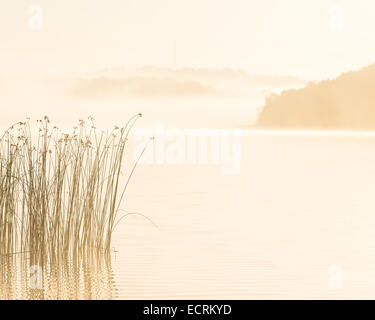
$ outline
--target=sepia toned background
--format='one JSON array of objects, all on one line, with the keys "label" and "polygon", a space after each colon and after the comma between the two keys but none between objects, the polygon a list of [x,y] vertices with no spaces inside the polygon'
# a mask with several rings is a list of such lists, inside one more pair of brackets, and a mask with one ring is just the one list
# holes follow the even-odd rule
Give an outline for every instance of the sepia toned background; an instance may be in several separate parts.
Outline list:
[{"label": "sepia toned background", "polygon": [[[94,259],[78,265],[69,261],[59,269],[43,270],[43,289],[31,290],[22,275],[27,271],[19,261],[1,261],[0,297],[4,299],[22,298],[101,299],[175,299],[186,298],[257,299],[374,298],[375,283],[374,202],[375,84],[374,2],[369,0],[308,1],[286,0],[158,0],[64,0],[14,1],[2,0],[0,7],[0,127],[3,131],[11,125],[28,117],[34,120],[49,116],[54,124],[68,131],[80,120],[93,116],[98,128],[106,130],[122,124],[139,111],[143,116],[134,127],[135,138],[142,129],[154,132],[159,123],[178,134],[171,137],[157,136],[150,152],[158,152],[158,142],[163,141],[166,153],[180,146],[188,129],[226,130],[230,137],[240,130],[240,147],[229,152],[241,166],[235,174],[223,175],[223,159],[192,164],[183,160],[177,163],[151,161],[138,166],[131,181],[121,208],[131,214],[120,222],[115,232],[110,260]],[[125,163],[133,163],[140,142],[132,136]],[[209,139],[207,149],[214,143]]]}]

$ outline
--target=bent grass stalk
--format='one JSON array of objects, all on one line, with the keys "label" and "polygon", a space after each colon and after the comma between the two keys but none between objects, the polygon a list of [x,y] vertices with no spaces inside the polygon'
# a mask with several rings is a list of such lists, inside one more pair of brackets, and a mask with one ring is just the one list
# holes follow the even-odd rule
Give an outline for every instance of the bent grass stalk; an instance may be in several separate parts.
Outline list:
[{"label": "bent grass stalk", "polygon": [[0,256],[21,252],[39,253],[51,257],[90,251],[110,251],[112,234],[119,220],[117,217],[125,191],[137,163],[137,161],[126,180],[122,183],[121,178],[124,162],[125,149],[130,131],[141,114],[131,118],[123,128],[116,127],[110,132],[100,132],[95,128],[92,117],[85,121],[81,120],[71,134],[65,134],[56,127],[51,128],[49,117],[38,121],[38,131],[36,135],[32,133],[29,119],[25,122],[18,123],[9,128],[0,138]]}]

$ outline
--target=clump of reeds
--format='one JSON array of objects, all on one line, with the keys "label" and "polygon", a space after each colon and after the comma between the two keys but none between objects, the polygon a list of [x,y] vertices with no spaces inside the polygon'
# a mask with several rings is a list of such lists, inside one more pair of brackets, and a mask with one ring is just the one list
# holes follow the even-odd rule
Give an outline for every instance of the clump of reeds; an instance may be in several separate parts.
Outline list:
[{"label": "clump of reeds", "polygon": [[37,121],[37,132],[34,132],[29,120],[15,124],[0,137],[0,255],[10,255],[17,252],[39,253],[53,257],[62,254],[77,253],[81,250],[110,250],[112,234],[116,225],[119,208],[124,196],[125,190],[133,171],[126,177],[121,177],[123,173],[125,149],[130,131],[141,113],[130,119],[123,127],[115,127],[111,132],[103,132],[96,129],[92,117],[85,121],[81,120],[70,134],[66,134],[56,127],[52,127],[48,117]]}]

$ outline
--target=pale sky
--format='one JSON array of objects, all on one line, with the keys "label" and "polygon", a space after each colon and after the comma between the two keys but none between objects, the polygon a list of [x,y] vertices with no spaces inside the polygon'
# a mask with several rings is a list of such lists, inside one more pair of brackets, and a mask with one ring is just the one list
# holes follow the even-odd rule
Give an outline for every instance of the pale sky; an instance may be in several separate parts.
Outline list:
[{"label": "pale sky", "polygon": [[[292,75],[314,79],[334,76],[346,70],[357,69],[375,61],[375,1],[369,0],[195,0],[1,0],[0,11],[0,68],[3,74],[84,72],[109,67],[135,67],[149,65],[168,67],[180,67],[221,68],[241,68],[253,74]],[[29,7],[36,4],[43,8],[43,25],[41,30],[34,30],[29,27],[30,16]]]}]

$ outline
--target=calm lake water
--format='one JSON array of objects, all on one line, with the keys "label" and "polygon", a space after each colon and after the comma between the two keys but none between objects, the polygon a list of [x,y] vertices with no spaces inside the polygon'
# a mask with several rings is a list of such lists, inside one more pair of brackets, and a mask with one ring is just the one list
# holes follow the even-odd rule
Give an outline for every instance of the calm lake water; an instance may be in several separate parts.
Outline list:
[{"label": "calm lake water", "polygon": [[294,298],[375,298],[375,207],[373,194],[375,189],[375,136],[360,136],[280,134],[256,134],[249,132],[243,138],[243,157],[240,175],[223,176],[219,166],[158,165],[140,166],[129,189],[125,207],[130,211],[139,212],[154,220],[158,228],[140,216],[132,216],[122,222],[115,234],[114,247],[118,250],[112,260],[116,297],[127,299],[187,299],[213,298],[217,299]]},{"label": "calm lake water", "polygon": [[1,294],[2,299],[17,298],[139,299],[214,299],[375,298],[375,206],[373,198],[375,187],[375,136],[360,136],[260,133],[249,132],[242,137],[242,167],[239,175],[223,176],[220,165],[140,165],[128,190],[124,206],[128,212],[138,212],[148,217],[153,223],[139,215],[133,215],[123,219],[115,232],[111,259],[96,259],[76,264],[67,262],[63,267],[52,266],[44,275],[43,290],[29,290],[21,269],[3,265],[3,280]]},{"label": "calm lake water", "polygon": [[375,206],[373,198],[375,187],[375,136],[344,136],[333,134],[285,134],[247,131],[242,138],[242,167],[239,175],[224,176],[219,165],[140,165],[129,187],[123,207],[129,212],[138,212],[148,217],[153,223],[139,215],[132,215],[122,220],[115,232],[113,246],[115,250],[109,259],[96,259],[79,262],[67,262],[44,271],[43,290],[31,290],[27,285],[27,280],[18,262],[2,263],[1,298],[68,299],[215,299],[364,298],[375,298]]},{"label": "calm lake water", "polygon": [[[114,233],[112,257],[69,261],[47,268],[43,273],[43,288],[39,290],[29,289],[27,275],[27,256],[22,264],[19,256],[14,259],[0,259],[0,298],[71,299],[206,299],[363,298],[375,298],[375,204],[374,200],[375,180],[375,135],[340,133],[295,133],[243,131],[242,142],[241,169],[238,175],[223,175],[221,165],[139,165],[128,188],[122,208],[129,212],[137,212],[151,219],[153,223],[139,215],[131,215],[122,220]],[[202,127],[221,128],[244,128],[255,118],[258,99],[251,103],[245,100],[238,104],[228,101],[198,101],[186,99],[181,109],[176,107],[176,101],[122,102],[65,101],[30,92],[30,97],[39,97],[25,104],[14,96],[5,103],[15,111],[0,123],[4,127],[29,115],[35,120],[49,113],[59,126],[72,127],[78,119],[92,114],[97,119],[98,127],[111,127],[115,124],[123,123],[133,114],[142,111],[146,115],[136,126],[154,126],[157,119],[165,119],[165,125],[170,128]]]}]

